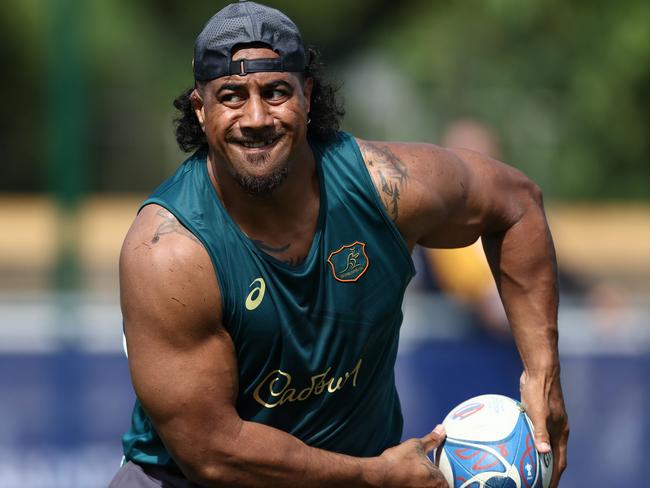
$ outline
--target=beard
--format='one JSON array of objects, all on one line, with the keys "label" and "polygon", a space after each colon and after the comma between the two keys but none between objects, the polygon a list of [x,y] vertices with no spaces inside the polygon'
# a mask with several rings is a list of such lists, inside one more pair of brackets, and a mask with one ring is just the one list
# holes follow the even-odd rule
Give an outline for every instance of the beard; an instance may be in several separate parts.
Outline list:
[{"label": "beard", "polygon": [[[268,174],[260,176],[253,176],[240,173],[235,171],[233,175],[234,179],[247,194],[251,196],[265,196],[269,195],[283,183],[288,174],[288,162],[284,162],[280,167],[274,169]],[[259,155],[248,155],[246,158],[251,165],[261,165],[267,163],[270,158],[270,154],[261,154]]]},{"label": "beard", "polygon": [[[245,154],[244,157],[248,166],[256,168],[272,166],[272,168],[268,173],[254,176],[236,168],[231,165],[231,174],[233,178],[246,193],[251,196],[268,196],[284,182],[289,172],[289,162],[285,159],[289,156],[285,154],[275,156],[280,158],[280,162],[273,162],[271,152],[277,152],[272,150],[259,153],[253,153]],[[247,131],[241,135],[237,134],[229,133],[226,138],[226,142],[235,144],[252,143],[281,139],[285,135],[285,131],[277,131],[273,126],[265,129],[257,131]]]}]

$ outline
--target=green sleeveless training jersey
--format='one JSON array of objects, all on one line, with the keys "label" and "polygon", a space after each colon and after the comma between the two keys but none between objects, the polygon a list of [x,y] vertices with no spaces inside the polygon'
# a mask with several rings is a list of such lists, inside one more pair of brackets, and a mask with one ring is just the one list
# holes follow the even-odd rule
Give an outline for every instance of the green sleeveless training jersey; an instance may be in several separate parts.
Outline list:
[{"label": "green sleeveless training jersey", "polygon": [[[142,204],[156,203],[166,208],[203,243],[211,258],[221,290],[224,325],[235,343],[239,372],[239,391],[236,408],[242,419],[266,424],[290,433],[311,446],[356,456],[374,456],[401,440],[402,416],[394,381],[393,370],[397,352],[403,293],[415,271],[406,244],[384,209],[353,137],[341,132],[328,143],[309,141],[316,159],[320,186],[320,214],[310,251],[302,264],[293,268],[265,253],[239,229],[222,205],[209,178],[205,151],[194,154]],[[136,462],[169,465],[174,463],[137,400],[130,429],[123,437],[125,458]]]}]

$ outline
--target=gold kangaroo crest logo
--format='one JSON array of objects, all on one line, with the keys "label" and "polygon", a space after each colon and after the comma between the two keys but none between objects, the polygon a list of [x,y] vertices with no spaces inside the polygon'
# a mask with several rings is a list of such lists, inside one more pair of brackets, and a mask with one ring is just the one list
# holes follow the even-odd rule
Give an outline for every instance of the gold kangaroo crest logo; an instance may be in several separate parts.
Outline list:
[{"label": "gold kangaroo crest logo", "polygon": [[264,298],[266,287],[265,281],[261,278],[256,278],[249,286],[257,285],[248,293],[245,304],[247,310],[252,311],[258,308],[262,302]]},{"label": "gold kangaroo crest logo", "polygon": [[367,244],[357,241],[352,244],[346,245],[335,251],[330,254],[327,261],[331,266],[334,277],[337,281],[344,282],[355,282],[359,280],[367,270],[369,266],[369,260],[365,249]]}]

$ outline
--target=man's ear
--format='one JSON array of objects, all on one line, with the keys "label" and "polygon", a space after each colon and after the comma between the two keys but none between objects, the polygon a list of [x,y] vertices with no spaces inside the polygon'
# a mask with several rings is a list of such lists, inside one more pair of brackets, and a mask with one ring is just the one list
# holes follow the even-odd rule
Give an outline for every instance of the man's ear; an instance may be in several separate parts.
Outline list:
[{"label": "man's ear", "polygon": [[313,78],[306,78],[306,79],[303,86],[303,93],[305,98],[306,106],[307,113],[309,113],[311,109],[311,96],[312,94],[314,81]]},{"label": "man's ear", "polygon": [[191,93],[189,98],[193,109],[196,116],[202,129],[205,130],[204,123],[205,125],[205,119],[204,104],[201,96],[198,90],[195,88]]}]

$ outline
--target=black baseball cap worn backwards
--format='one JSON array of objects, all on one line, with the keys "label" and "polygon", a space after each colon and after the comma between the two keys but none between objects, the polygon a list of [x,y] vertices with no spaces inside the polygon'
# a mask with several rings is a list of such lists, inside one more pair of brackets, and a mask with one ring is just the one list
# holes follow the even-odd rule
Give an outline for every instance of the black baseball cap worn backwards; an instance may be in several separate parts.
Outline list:
[{"label": "black baseball cap worn backwards", "polygon": [[[193,66],[195,81],[207,81],[229,75],[244,75],[257,72],[303,72],[306,67],[306,51],[299,30],[293,21],[280,11],[251,1],[241,0],[237,3],[230,4],[215,14],[206,24],[195,42]],[[234,46],[251,43],[263,43],[279,54],[278,58],[242,60],[232,61],[232,53]]]}]

